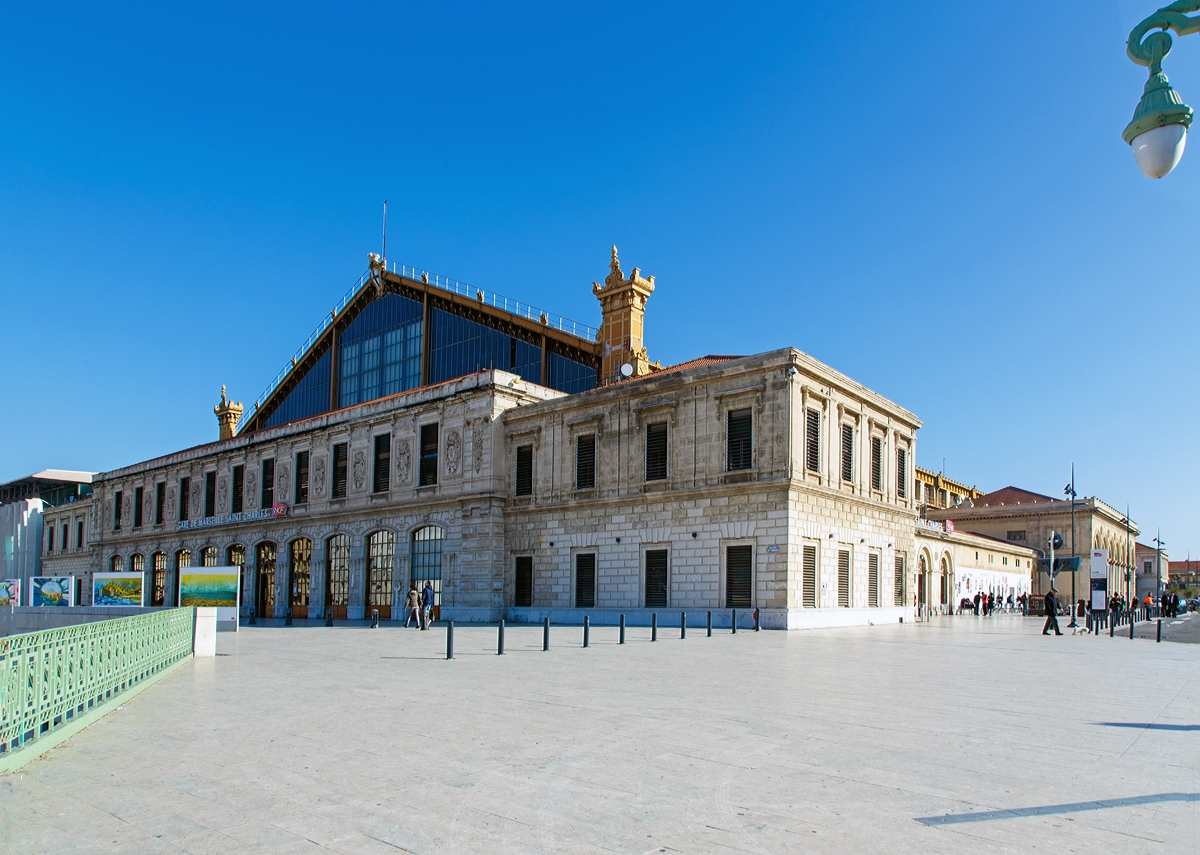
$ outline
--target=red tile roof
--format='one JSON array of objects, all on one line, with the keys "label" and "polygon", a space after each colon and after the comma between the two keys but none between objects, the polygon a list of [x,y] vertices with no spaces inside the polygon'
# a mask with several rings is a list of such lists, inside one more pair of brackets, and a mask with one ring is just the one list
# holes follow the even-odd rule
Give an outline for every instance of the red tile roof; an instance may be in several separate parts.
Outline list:
[{"label": "red tile roof", "polygon": [[694,359],[674,365],[665,368],[654,374],[659,374],[684,370],[706,366],[736,359],[744,358],[744,355],[707,355],[702,357]]},{"label": "red tile roof", "polygon": [[1054,498],[1012,486],[1008,486],[991,492],[972,500],[974,507],[1033,503],[1042,502],[1057,501]]}]

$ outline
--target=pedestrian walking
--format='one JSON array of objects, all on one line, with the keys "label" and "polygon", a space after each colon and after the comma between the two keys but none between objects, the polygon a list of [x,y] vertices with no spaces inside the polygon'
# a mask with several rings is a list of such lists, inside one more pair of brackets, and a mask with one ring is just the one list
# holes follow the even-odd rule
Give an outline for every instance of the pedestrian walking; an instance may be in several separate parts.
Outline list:
[{"label": "pedestrian walking", "polygon": [[982,596],[980,592],[977,592],[973,599],[974,607],[974,615],[979,616],[980,612],[980,608]]},{"label": "pedestrian walking", "polygon": [[1045,604],[1047,615],[1047,619],[1042,632],[1043,636],[1049,634],[1049,630],[1053,628],[1055,634],[1061,636],[1062,634],[1057,621],[1057,612],[1058,604],[1055,595],[1055,589],[1052,587],[1045,597]]},{"label": "pedestrian walking", "polygon": [[431,582],[427,580],[422,592],[422,607],[423,623],[422,628],[426,630],[431,622],[434,599],[434,591]]},{"label": "pedestrian walking", "polygon": [[411,620],[416,620],[416,628],[421,629],[420,600],[420,596],[415,581],[411,586],[406,598],[405,604],[406,618],[404,626],[407,628]]}]

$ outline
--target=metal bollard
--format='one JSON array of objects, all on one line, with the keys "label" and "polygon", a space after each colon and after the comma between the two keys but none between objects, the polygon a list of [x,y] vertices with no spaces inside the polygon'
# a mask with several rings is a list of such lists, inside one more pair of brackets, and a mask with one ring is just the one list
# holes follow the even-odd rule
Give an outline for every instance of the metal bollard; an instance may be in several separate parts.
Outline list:
[{"label": "metal bollard", "polygon": [[621,613],[619,624],[620,624],[619,643],[621,645],[625,644],[625,627],[626,629],[625,615]]},{"label": "metal bollard", "polygon": [[737,614],[736,609],[731,609],[731,633],[735,635],[737,631],[737,627],[736,616]]},{"label": "metal bollard", "polygon": [[1129,636],[1132,641],[1134,636],[1135,623],[1132,619],[1129,626]]},{"label": "metal bollard", "polygon": [[548,617],[544,618],[543,631],[543,651],[549,651],[550,647],[550,622]]},{"label": "metal bollard", "polygon": [[585,648],[589,647],[589,640],[590,620],[589,616],[585,615],[583,625],[583,647]]},{"label": "metal bollard", "polygon": [[504,620],[500,620],[498,624],[498,644],[497,655],[504,655],[504,629],[505,627]]},{"label": "metal bollard", "polygon": [[652,622],[651,626],[652,630],[652,634],[651,641],[656,643],[657,639],[657,613],[652,613]]},{"label": "metal bollard", "polygon": [[285,626],[293,626],[293,619],[292,621],[293,614],[292,609],[288,608],[285,613]]},{"label": "metal bollard", "polygon": [[372,609],[371,620],[371,624],[370,628],[378,628],[379,624],[379,614],[378,609]]},{"label": "metal bollard", "polygon": [[325,612],[325,627],[333,627],[333,619],[332,612],[331,608],[327,608]]},{"label": "metal bollard", "polygon": [[707,628],[707,637],[712,637],[712,612],[708,610],[707,615],[707,620],[706,624]]},{"label": "metal bollard", "polygon": [[1162,630],[1162,621],[1160,618],[1157,622],[1157,631],[1156,642],[1161,642]]},{"label": "metal bollard", "polygon": [[758,608],[755,608],[754,613],[754,631],[760,631],[760,613]]},{"label": "metal bollard", "polygon": [[685,640],[686,636],[686,613],[681,611],[680,620],[680,638]]},{"label": "metal bollard", "polygon": [[1116,621],[1115,619],[1111,621],[1109,626],[1110,630],[1110,638],[1114,637],[1114,630]]},{"label": "metal bollard", "polygon": [[453,644],[454,628],[453,621],[447,621],[446,648],[446,659],[450,660],[454,658],[454,649]]},{"label": "metal bollard", "polygon": [[246,625],[256,625],[256,610],[252,608],[249,612],[248,620]]}]

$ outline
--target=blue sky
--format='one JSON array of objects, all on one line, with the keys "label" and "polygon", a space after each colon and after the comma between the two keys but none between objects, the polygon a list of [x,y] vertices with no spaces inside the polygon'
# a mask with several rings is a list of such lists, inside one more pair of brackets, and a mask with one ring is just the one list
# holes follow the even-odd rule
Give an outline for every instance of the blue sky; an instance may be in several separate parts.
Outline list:
[{"label": "blue sky", "polygon": [[[0,35],[0,315],[5,322],[0,481],[49,467],[106,470],[216,438],[212,407],[224,382],[235,400],[253,401],[380,248],[381,200],[390,199],[388,256],[595,325],[600,314],[589,284],[605,275],[610,245],[657,283],[646,317],[649,355],[670,364],[708,353],[750,353],[794,345],[912,410],[923,420],[917,462],[987,490],[1011,484],[1060,496],[1074,461],[1079,492],[1130,510],[1149,539],[1158,525],[1173,557],[1198,554],[1195,344],[1198,295],[1193,261],[1200,149],[1158,183],[1141,176],[1122,137],[1147,75],[1124,56],[1127,32],[1155,6],[1121,3],[910,4],[594,5],[361,4],[332,10],[300,4],[213,5],[198,9],[17,5]],[[1180,38],[1163,66],[1184,100],[1200,107],[1200,38]]]}]

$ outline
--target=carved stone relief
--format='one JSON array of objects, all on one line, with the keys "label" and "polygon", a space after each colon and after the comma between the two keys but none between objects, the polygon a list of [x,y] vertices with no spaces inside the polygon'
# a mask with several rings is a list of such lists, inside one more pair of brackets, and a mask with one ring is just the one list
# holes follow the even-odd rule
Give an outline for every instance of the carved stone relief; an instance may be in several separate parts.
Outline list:
[{"label": "carved stone relief", "polygon": [[113,519],[113,501],[110,499],[106,499],[104,506],[104,516],[105,520],[109,520]]},{"label": "carved stone relief", "polygon": [[459,471],[461,460],[461,439],[458,431],[452,431],[447,435],[446,446],[447,473],[450,475],[456,475]]},{"label": "carved stone relief", "polygon": [[408,484],[411,472],[411,454],[410,443],[407,441],[399,441],[397,445],[396,458],[397,456],[397,482],[400,484]]},{"label": "carved stone relief", "polygon": [[167,489],[166,502],[166,510],[167,518],[172,520],[176,519],[176,505],[175,488],[171,487]]},{"label": "carved stone relief", "polygon": [[227,507],[228,481],[226,477],[223,476],[218,479],[217,496],[217,513],[224,513]]},{"label": "carved stone relief", "polygon": [[354,488],[357,491],[361,491],[364,485],[366,472],[365,455],[363,451],[359,450],[354,453],[352,473]]},{"label": "carved stone relief", "polygon": [[473,429],[472,438],[474,471],[477,475],[481,472],[483,460],[483,437],[484,433],[481,427],[477,425]]},{"label": "carved stone relief", "polygon": [[146,488],[143,504],[143,515],[142,524],[146,526],[152,525],[154,520],[154,488]]},{"label": "carved stone relief", "polygon": [[323,497],[325,489],[326,469],[326,465],[325,458],[319,458],[314,462],[313,481],[313,492],[315,497]]},{"label": "carved stone relief", "polygon": [[246,474],[244,497],[244,505],[246,509],[251,509],[255,507],[257,503],[256,476],[256,472],[252,470]]},{"label": "carved stone relief", "polygon": [[191,485],[190,508],[191,506],[191,517],[195,519],[200,517],[202,490],[200,483],[196,482]]},{"label": "carved stone relief", "polygon": [[278,479],[278,496],[281,501],[286,501],[290,495],[290,487],[291,485],[289,468],[285,465],[280,468],[280,473]]},{"label": "carved stone relief", "polygon": [[125,526],[130,526],[132,522],[132,496],[126,495],[123,500],[123,505],[121,509],[122,524]]}]

